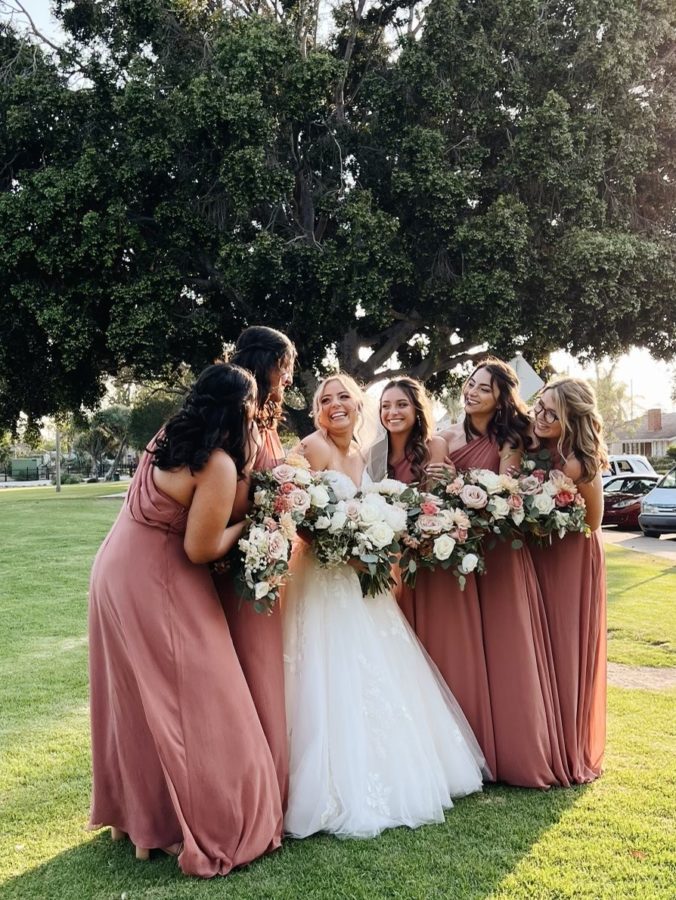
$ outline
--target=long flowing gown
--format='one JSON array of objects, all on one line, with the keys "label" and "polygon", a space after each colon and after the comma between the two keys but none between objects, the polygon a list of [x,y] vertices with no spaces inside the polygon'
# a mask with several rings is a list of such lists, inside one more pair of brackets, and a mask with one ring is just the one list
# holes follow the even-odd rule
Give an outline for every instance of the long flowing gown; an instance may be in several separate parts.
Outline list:
[{"label": "long flowing gown", "polygon": [[[476,577],[472,574],[467,576],[465,588],[461,590],[457,579],[450,571],[439,568],[435,570],[419,569],[414,590],[403,584],[398,593],[398,601],[411,626],[440,672],[460,706],[474,733],[485,757],[487,770],[496,773],[496,755],[491,708],[491,700],[484,648],[482,619]],[[405,483],[413,481],[410,462],[405,458],[394,467],[393,477]]]},{"label": "long flowing gown", "polygon": [[[290,760],[290,787],[284,830],[297,838],[324,831],[347,837],[370,837],[387,828],[403,825],[411,827],[443,821],[444,809],[452,807],[452,799],[481,789],[483,759],[467,722],[400,611],[391,592],[364,598],[355,570],[345,564],[329,570],[320,567],[309,548],[292,559],[293,574],[286,589],[284,611],[284,643]],[[334,489],[346,499],[357,490],[344,473],[331,472]]]},{"label": "long flowing gown", "polygon": [[[228,574],[213,576],[230,629],[231,636],[274,760],[282,802],[285,807],[288,790],[288,748],[285,712],[282,620],[280,604],[268,615],[258,614],[249,603],[242,603]],[[254,465],[255,471],[264,471],[273,467],[284,458],[284,452],[276,432],[272,429],[262,430],[263,441]]]},{"label": "long flowing gown", "polygon": [[593,780],[601,774],[605,747],[606,719],[606,583],[603,549],[599,528],[588,539],[578,534],[569,534],[562,539],[554,538],[551,545],[530,547],[544,603],[553,656],[559,706],[562,719],[566,762],[571,782],[581,783]]},{"label": "long flowing gown", "polygon": [[124,506],[97,555],[92,569],[89,612],[90,684],[93,769],[93,793],[90,828],[112,825],[128,833],[135,845],[155,849],[183,841],[179,864],[185,873],[207,877],[224,874],[279,846],[282,812],[274,765],[251,695],[231,641],[228,626],[207,566],[192,564],[182,548],[188,510],[155,487],[150,456],[145,454],[132,482]]},{"label": "long flowing gown", "polygon": [[[486,551],[486,572],[476,579],[483,633],[484,656],[488,679],[496,758],[495,779],[523,787],[545,787],[557,784],[570,784],[563,753],[563,730],[556,689],[556,678],[544,607],[531,556],[527,548],[515,550],[507,543],[498,542],[496,546]],[[474,439],[452,453],[452,459],[458,469],[483,468],[500,471],[499,447],[487,436]]]}]

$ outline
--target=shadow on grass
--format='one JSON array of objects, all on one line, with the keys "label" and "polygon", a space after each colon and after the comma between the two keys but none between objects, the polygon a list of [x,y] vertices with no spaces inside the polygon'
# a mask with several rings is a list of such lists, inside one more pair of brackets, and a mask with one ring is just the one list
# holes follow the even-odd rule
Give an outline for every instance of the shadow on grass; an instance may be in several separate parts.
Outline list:
[{"label": "shadow on grass", "polygon": [[487,788],[484,793],[459,800],[442,825],[427,826],[413,831],[402,828],[388,831],[374,840],[341,840],[325,835],[301,841],[287,840],[280,851],[228,876],[207,882],[182,876],[174,860],[159,855],[148,864],[135,861],[130,843],[112,844],[107,831],[6,882],[0,890],[1,898],[53,900],[120,898],[124,893],[131,900],[142,897],[164,899],[221,896],[251,900],[262,898],[426,898],[436,897],[457,900],[487,898],[530,851],[534,844],[581,798],[586,786],[540,792],[499,786]]}]

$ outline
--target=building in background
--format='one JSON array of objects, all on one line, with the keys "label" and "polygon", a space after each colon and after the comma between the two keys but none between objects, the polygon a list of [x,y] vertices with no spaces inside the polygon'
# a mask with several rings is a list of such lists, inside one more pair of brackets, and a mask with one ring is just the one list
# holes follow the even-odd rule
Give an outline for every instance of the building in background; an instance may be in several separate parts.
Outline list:
[{"label": "building in background", "polygon": [[612,454],[637,454],[649,457],[664,457],[669,446],[676,445],[676,412],[665,413],[659,408],[648,409],[644,415],[625,423],[615,430],[615,439],[609,444],[609,449]]}]

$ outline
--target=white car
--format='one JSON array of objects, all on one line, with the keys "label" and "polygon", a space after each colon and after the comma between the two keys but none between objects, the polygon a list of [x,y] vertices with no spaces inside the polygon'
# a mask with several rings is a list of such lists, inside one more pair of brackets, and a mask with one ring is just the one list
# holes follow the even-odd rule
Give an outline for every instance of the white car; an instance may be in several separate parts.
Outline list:
[{"label": "white car", "polygon": [[676,466],[670,470],[654,488],[642,498],[639,519],[639,524],[645,536],[652,537],[658,537],[664,533],[676,533]]},{"label": "white car", "polygon": [[608,479],[618,475],[644,475],[648,474],[653,475],[657,475],[653,467],[645,456],[639,455],[609,455],[609,469],[602,472],[602,478],[604,482]]}]

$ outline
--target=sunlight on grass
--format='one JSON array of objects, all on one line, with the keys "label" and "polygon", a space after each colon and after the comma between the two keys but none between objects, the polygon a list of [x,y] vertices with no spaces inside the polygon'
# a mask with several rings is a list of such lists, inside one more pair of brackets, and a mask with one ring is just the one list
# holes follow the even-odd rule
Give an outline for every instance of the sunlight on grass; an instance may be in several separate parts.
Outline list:
[{"label": "sunlight on grass", "polygon": [[[443,825],[390,831],[373,841],[341,841],[325,836],[286,842],[280,851],[226,878],[207,882],[182,877],[173,860],[161,856],[146,864],[136,862],[129,843],[112,844],[107,832],[86,832],[90,785],[86,663],[86,590],[91,561],[121,504],[100,497],[115,490],[108,485],[66,487],[61,495],[38,489],[0,493],[0,522],[5,543],[0,561],[0,694],[2,755],[0,759],[0,897],[20,900],[111,900],[126,894],[129,900],[222,897],[245,900],[256,898],[451,898],[656,898],[673,897],[675,780],[675,694],[610,689],[608,771],[597,783],[568,790],[534,791],[496,787],[458,802]],[[674,570],[663,561],[611,547],[609,553],[611,659],[658,665],[674,665]]]}]

